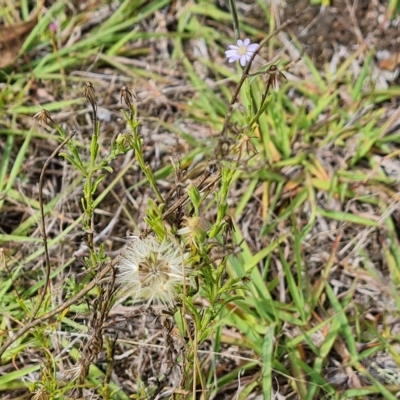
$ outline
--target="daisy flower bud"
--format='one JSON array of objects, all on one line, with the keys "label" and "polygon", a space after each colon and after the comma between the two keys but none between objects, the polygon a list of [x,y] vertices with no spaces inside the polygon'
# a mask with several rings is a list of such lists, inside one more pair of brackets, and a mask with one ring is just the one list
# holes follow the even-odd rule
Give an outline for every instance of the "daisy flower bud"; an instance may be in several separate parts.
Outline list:
[{"label": "daisy flower bud", "polygon": [[240,60],[241,67],[245,67],[247,63],[252,57],[255,51],[258,49],[259,45],[250,43],[250,39],[246,38],[245,40],[237,40],[236,45],[230,45],[225,53],[229,63],[236,62],[234,61]]},{"label": "daisy flower bud", "polygon": [[123,294],[134,297],[134,301],[147,301],[147,306],[154,302],[158,302],[173,307],[176,294],[184,282],[185,276],[185,260],[186,256],[182,254],[181,248],[174,242],[166,239],[161,243],[154,237],[150,237],[143,239],[136,237],[121,251],[120,259],[117,265],[119,271],[117,276],[122,288]]},{"label": "daisy flower bud", "polygon": [[50,31],[54,33],[57,32],[57,25],[54,21],[50,23],[49,26]]},{"label": "daisy flower bud", "polygon": [[177,234],[184,236],[187,244],[194,245],[198,250],[198,244],[204,241],[206,236],[206,232],[204,224],[202,220],[198,217],[184,217],[184,227],[178,230]]}]

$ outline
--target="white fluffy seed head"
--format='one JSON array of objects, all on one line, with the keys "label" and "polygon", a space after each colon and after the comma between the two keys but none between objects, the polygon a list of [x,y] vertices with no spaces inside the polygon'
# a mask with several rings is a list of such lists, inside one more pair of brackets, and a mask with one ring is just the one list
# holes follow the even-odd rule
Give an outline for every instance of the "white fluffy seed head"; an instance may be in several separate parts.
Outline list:
[{"label": "white fluffy seed head", "polygon": [[118,264],[118,280],[120,283],[123,294],[130,296],[136,301],[147,301],[147,306],[156,301],[165,305],[173,306],[175,298],[179,287],[183,285],[185,276],[185,257],[177,243],[169,240],[165,240],[160,243],[156,237],[149,237],[144,239],[135,238],[122,250]]}]

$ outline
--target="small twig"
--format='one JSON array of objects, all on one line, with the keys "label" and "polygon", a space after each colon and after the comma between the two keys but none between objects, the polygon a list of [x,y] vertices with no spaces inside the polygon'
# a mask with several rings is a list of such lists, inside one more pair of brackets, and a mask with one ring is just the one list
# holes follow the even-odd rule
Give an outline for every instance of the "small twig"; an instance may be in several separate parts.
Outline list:
[{"label": "small twig", "polygon": [[[100,287],[100,292],[98,297],[93,301],[92,316],[89,322],[89,331],[91,335],[82,352],[79,362],[81,370],[79,378],[80,385],[76,389],[76,398],[82,398],[82,388],[89,372],[90,365],[95,362],[103,347],[103,338],[102,331],[109,312],[112,306],[113,298],[117,288],[115,284],[116,278],[116,270],[113,268],[113,272],[108,283],[107,287]],[[89,311],[91,308],[89,304]]]},{"label": "small twig", "polygon": [[[162,214],[162,216],[163,220],[164,220],[181,207],[188,201],[189,197],[186,193],[185,195],[180,198],[166,211]],[[211,174],[211,172],[209,175],[201,176],[201,180],[197,185],[197,183],[193,186],[195,186],[200,190],[205,190],[216,183],[221,177],[220,173],[209,183],[203,188],[201,188],[201,186],[204,182]]]},{"label": "small twig", "polygon": [[45,281],[44,288],[40,296],[39,301],[34,311],[30,320],[31,321],[34,319],[39,311],[42,304],[49,284],[50,278],[51,269],[48,246],[47,239],[45,220],[44,204],[43,197],[43,189],[45,172],[48,166],[52,160],[56,157],[59,152],[68,142],[75,134],[77,132],[73,131],[73,132],[69,134],[67,138],[59,145],[45,162],[42,168],[39,181],[39,202],[41,214],[42,235],[45,254],[46,270],[46,276]]},{"label": "small twig", "polygon": [[16,340],[22,336],[31,329],[43,322],[60,313],[69,307],[74,304],[87,293],[95,287],[115,266],[119,262],[119,257],[116,258],[106,265],[104,269],[99,272],[94,279],[87,284],[80,292],[70,299],[62,303],[60,306],[44,315],[41,316],[33,321],[31,321],[26,325],[18,331],[0,347],[0,359],[9,346],[13,344]]}]

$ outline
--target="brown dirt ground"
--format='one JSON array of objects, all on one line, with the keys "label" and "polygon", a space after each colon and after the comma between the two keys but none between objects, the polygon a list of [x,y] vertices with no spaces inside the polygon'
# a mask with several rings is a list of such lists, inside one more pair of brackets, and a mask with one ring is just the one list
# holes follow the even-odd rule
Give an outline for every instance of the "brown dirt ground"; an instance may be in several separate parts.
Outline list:
[{"label": "brown dirt ground", "polygon": [[392,53],[400,52],[399,20],[390,22],[385,15],[388,2],[375,0],[374,1],[366,0],[353,1],[345,0],[332,0],[330,7],[309,6],[309,0],[286,0],[287,6],[284,11],[282,21],[292,18],[295,22],[292,26],[293,31],[309,56],[320,66],[330,61],[341,45],[351,50],[364,41],[375,47],[377,51],[387,50]]}]

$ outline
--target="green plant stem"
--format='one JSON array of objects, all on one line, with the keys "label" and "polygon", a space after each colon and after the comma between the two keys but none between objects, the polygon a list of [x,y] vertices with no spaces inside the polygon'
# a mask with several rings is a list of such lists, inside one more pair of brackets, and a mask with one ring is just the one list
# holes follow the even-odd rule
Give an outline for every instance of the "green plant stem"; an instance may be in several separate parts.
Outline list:
[{"label": "green plant stem", "polygon": [[130,118],[124,113],[127,120],[129,124],[133,137],[133,141],[132,145],[135,150],[135,155],[140,168],[145,175],[157,198],[157,199],[161,205],[165,202],[157,186],[155,178],[151,170],[144,160],[143,154],[142,139],[138,132],[138,128],[139,124],[136,118],[135,114],[133,118]]}]

